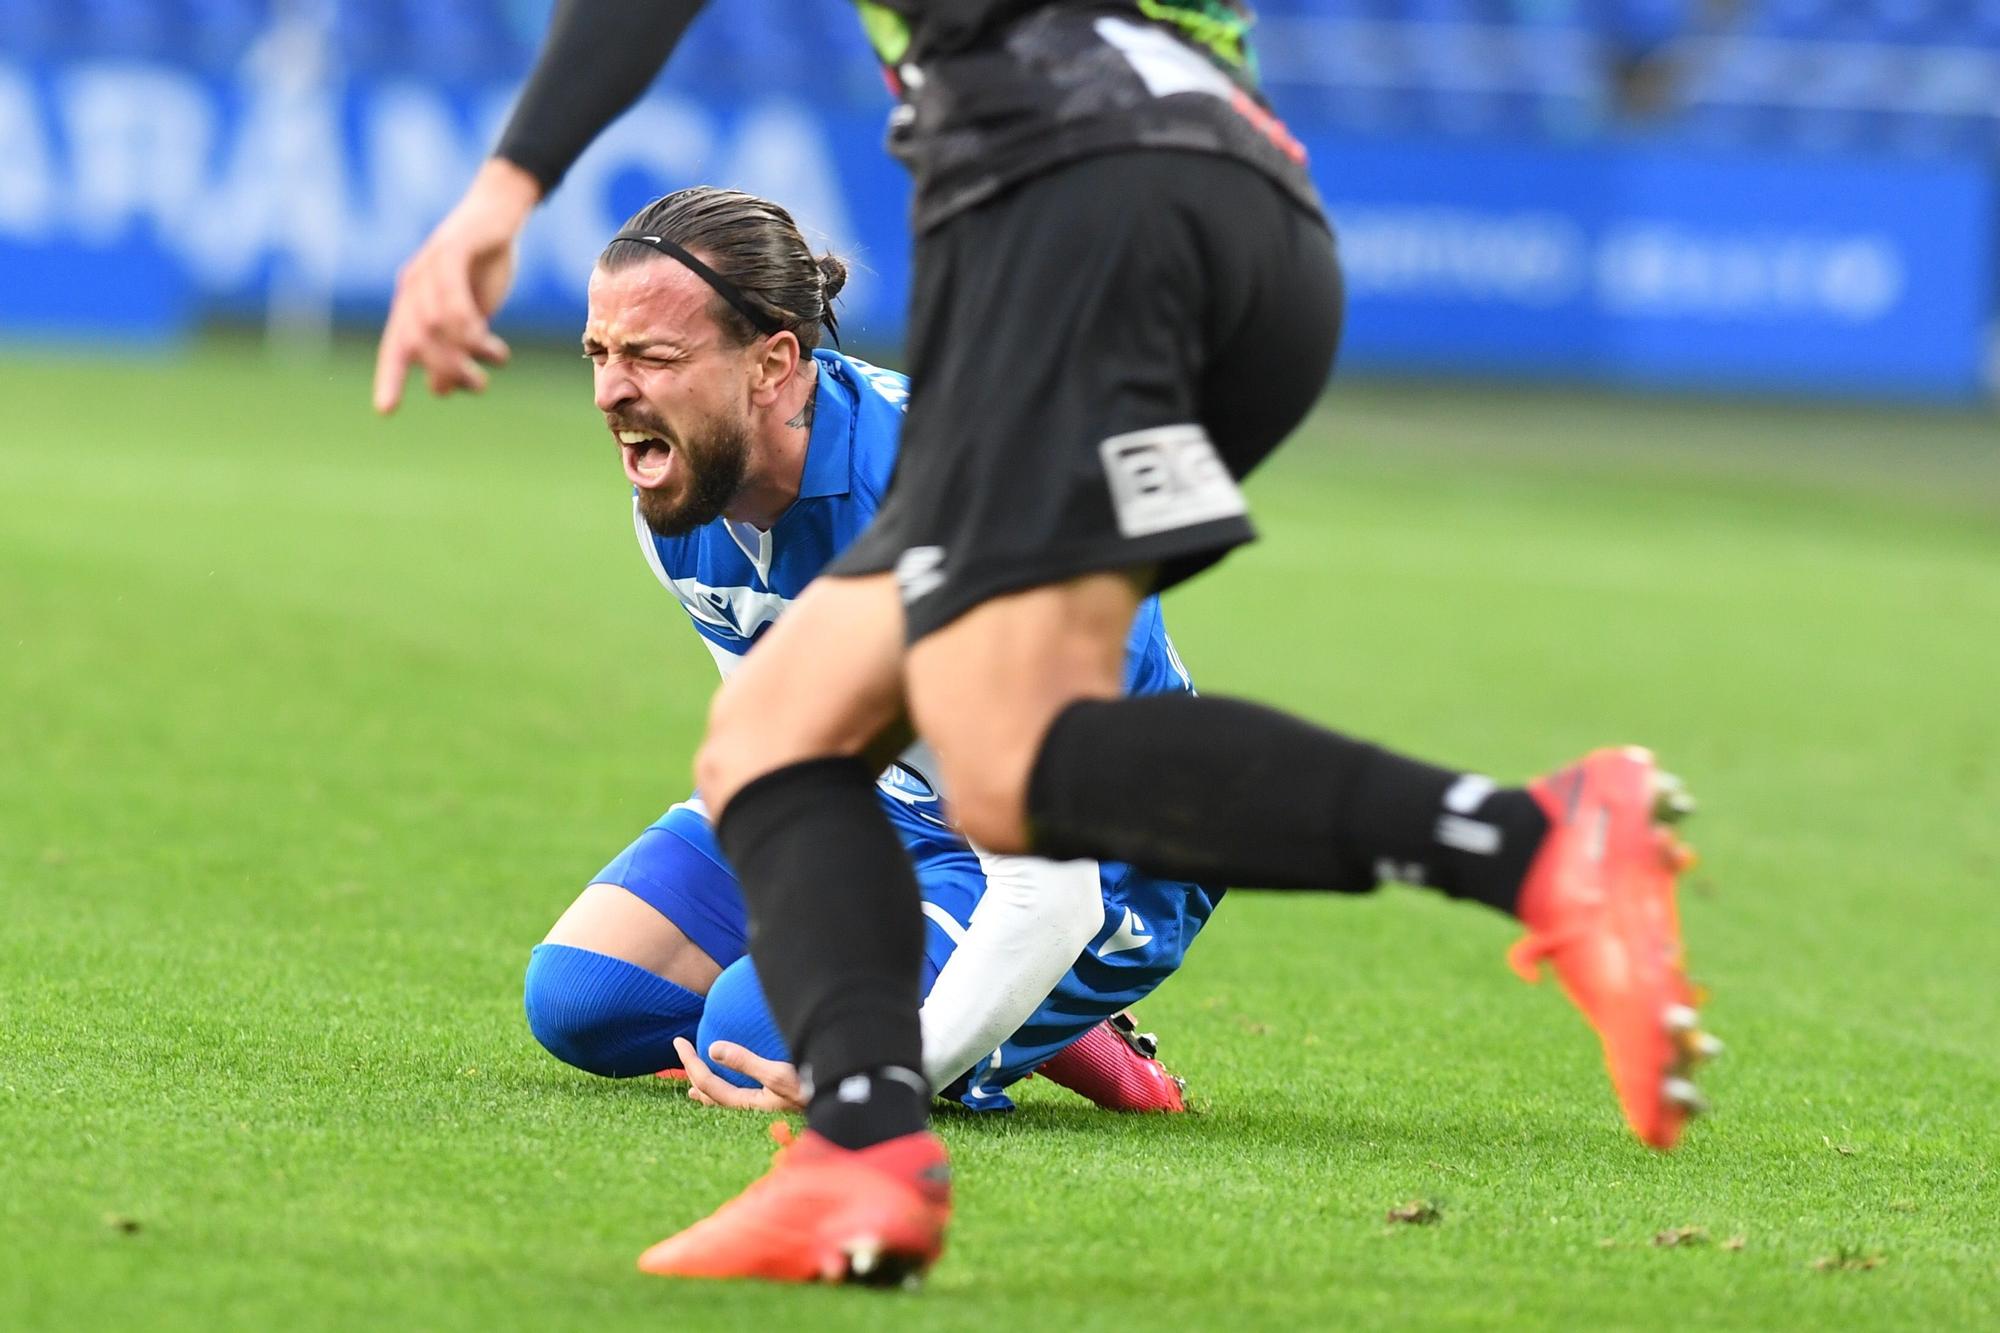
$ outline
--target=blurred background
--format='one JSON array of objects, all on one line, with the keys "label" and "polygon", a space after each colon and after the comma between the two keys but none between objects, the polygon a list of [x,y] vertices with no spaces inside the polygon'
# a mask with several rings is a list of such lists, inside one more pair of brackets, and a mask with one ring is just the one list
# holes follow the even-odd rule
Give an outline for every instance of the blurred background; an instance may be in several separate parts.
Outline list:
[{"label": "blurred background", "polygon": [[[1274,103],[1306,144],[1340,227],[1353,290],[1348,369],[1967,402],[1991,391],[2000,221],[2000,0],[1270,0],[1261,6],[1261,54]],[[547,18],[547,0],[0,0],[0,338],[173,340],[209,324],[249,324],[308,348],[341,327],[366,328],[382,310],[398,264],[455,196],[490,143]],[[825,0],[726,0],[705,12],[653,96],[598,144],[537,221],[509,326],[569,338],[579,322],[581,280],[606,235],[649,195],[703,179],[782,198],[830,244],[861,257],[847,325],[868,347],[894,347],[906,290],[906,181],[880,150],[886,94],[848,6]]]}]

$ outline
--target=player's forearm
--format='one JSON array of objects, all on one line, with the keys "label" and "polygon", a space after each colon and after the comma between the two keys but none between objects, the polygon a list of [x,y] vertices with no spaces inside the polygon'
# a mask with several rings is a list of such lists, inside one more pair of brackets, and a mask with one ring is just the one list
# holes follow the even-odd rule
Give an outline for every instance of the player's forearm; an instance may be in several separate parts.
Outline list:
[{"label": "player's forearm", "polygon": [[996,856],[980,853],[988,884],[963,940],[942,968],[921,1010],[925,1072],[933,1087],[947,1086],[1010,1037],[1048,997],[1101,927],[1104,913],[1099,867],[1095,861],[1052,862],[1030,857]]},{"label": "player's forearm", "polygon": [[525,169],[548,194],[595,137],[635,101],[661,69],[685,29],[702,7],[703,0],[559,0],[534,68],[497,147],[496,155]]}]

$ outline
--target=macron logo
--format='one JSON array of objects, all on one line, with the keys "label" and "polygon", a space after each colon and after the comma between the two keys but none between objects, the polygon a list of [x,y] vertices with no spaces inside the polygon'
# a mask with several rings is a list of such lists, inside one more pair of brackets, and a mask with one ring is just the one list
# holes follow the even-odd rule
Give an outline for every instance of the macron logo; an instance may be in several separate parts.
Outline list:
[{"label": "macron logo", "polygon": [[906,605],[913,603],[935,591],[945,583],[947,577],[943,567],[946,557],[943,547],[931,545],[907,548],[902,554],[895,565],[894,575]]},{"label": "macron logo", "polygon": [[1142,919],[1130,907],[1125,907],[1123,920],[1115,931],[1096,952],[1100,958],[1140,948],[1152,942],[1152,934]]}]

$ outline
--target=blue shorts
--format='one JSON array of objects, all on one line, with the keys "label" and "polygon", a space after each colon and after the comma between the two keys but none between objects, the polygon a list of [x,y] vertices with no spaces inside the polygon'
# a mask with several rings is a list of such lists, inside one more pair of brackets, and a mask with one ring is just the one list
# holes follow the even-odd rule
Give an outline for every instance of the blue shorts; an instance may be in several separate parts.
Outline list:
[{"label": "blue shorts", "polygon": [[670,808],[593,878],[592,882],[616,885],[640,898],[679,928],[685,936],[722,968],[747,954],[747,916],[738,883],[717,842],[706,811],[697,796]]},{"label": "blue shorts", "polygon": [[[675,804],[590,881],[625,888],[659,912],[723,969],[747,955],[747,910],[738,883],[717,840],[700,797]],[[942,886],[957,882],[949,901],[976,903],[985,883],[975,854],[923,814],[886,797],[882,802],[912,858],[921,884]],[[930,911],[925,993],[957,939],[943,932],[937,913]],[[969,905],[958,921],[969,920]]]},{"label": "blue shorts", "polygon": [[[1222,892],[1147,876],[1123,864],[1107,863],[1102,867],[1105,919],[1099,933],[1046,1001],[1011,1038],[947,1092],[974,1109],[1008,1109],[1012,1104],[1002,1091],[1103,1020],[1138,1002],[1176,969]],[[703,1019],[699,1047],[719,1038],[736,1041],[769,1058],[789,1058],[764,1005],[747,954],[747,916],[743,898],[698,798],[673,806],[592,880],[625,888],[661,913],[725,971],[712,995],[731,997]],[[882,802],[912,858],[923,899],[926,933],[923,991],[925,995],[963,937],[986,886],[984,872],[971,848],[900,800],[885,795]]]}]

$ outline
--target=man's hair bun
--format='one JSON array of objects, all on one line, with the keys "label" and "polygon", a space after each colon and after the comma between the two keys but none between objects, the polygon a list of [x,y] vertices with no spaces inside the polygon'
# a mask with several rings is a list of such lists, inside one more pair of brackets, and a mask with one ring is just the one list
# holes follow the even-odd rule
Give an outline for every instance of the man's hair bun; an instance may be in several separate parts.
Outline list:
[{"label": "man's hair bun", "polygon": [[817,261],[825,301],[830,305],[832,301],[845,285],[848,275],[848,268],[845,262],[829,252],[820,256]]}]

